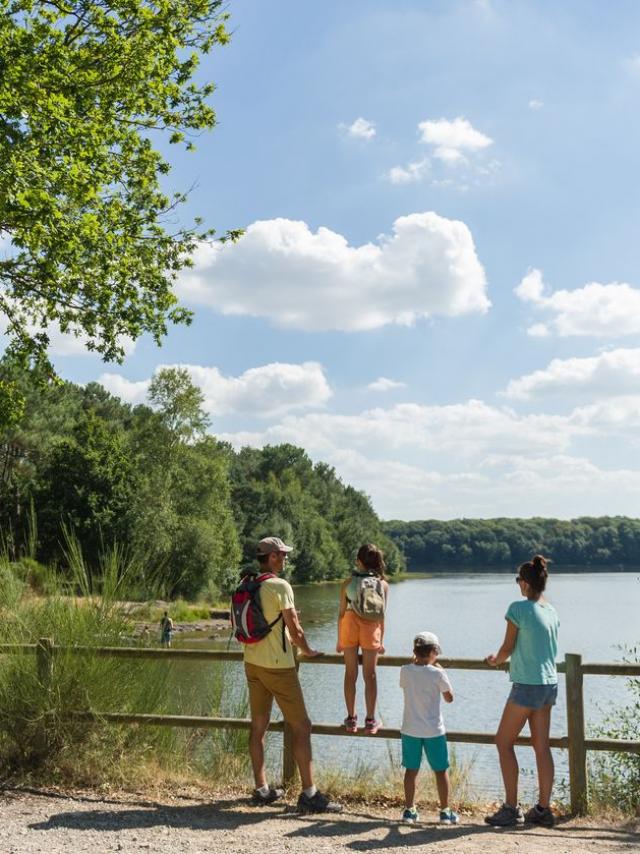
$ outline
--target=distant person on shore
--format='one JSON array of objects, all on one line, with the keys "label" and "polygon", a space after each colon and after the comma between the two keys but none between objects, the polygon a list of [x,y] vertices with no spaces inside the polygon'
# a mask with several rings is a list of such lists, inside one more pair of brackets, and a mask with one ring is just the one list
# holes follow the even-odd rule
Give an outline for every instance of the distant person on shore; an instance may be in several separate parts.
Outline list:
[{"label": "distant person on shore", "polygon": [[378,731],[380,724],[375,715],[377,696],[376,668],[378,655],[383,654],[384,619],[388,597],[388,583],[386,579],[384,557],[380,549],[373,544],[364,544],[358,551],[352,576],[344,582],[341,588],[336,651],[343,654],[345,663],[344,692],[347,715],[343,723],[347,732],[356,732],[358,728],[356,706],[356,686],[358,675],[358,653],[362,649],[362,657],[366,713],[364,730],[372,735]]},{"label": "distant person on shore", "polygon": [[[292,548],[277,537],[266,537],[257,544],[258,573],[252,581],[246,574],[232,599],[232,611],[236,638],[243,642],[245,672],[248,686],[251,720],[249,748],[256,788],[253,793],[253,802],[257,805],[273,803],[283,797],[284,790],[268,785],[264,760],[264,737],[269,724],[274,697],[293,734],[293,752],[300,774],[303,790],[298,799],[298,810],[304,813],[341,812],[343,808],[318,790],[313,782],[311,739],[311,724],[306,709],[296,667],[292,643],[296,645],[304,656],[315,657],[322,654],[309,646],[296,612],[293,591],[289,583],[280,577]],[[261,639],[253,639],[262,633]]]},{"label": "distant person on shore", "polygon": [[[506,613],[507,627],[504,641],[497,654],[487,656],[486,661],[493,666],[498,666],[510,659],[510,678],[513,684],[495,737],[505,789],[505,801],[498,811],[484,820],[492,826],[502,827],[522,824],[526,821],[547,827],[553,827],[554,817],[549,805],[554,776],[554,764],[549,743],[551,709],[557,699],[557,679],[556,662],[559,619],[556,610],[543,597],[548,576],[547,559],[537,554],[532,560],[521,565],[516,580],[523,600],[512,602]],[[524,815],[518,803],[518,764],[514,748],[517,738],[528,720],[537,766],[539,793],[538,802]]]},{"label": "distant person on shore", "polygon": [[404,693],[404,707],[401,731],[402,747],[402,764],[405,769],[404,781],[405,807],[402,818],[405,823],[414,824],[419,818],[415,803],[416,780],[420,768],[423,751],[432,770],[435,774],[440,806],[440,824],[457,824],[460,818],[449,806],[448,748],[441,708],[441,697],[448,703],[453,702],[453,691],[448,676],[437,661],[440,650],[439,638],[431,632],[422,632],[415,636],[413,643],[413,663],[400,667],[400,685]]},{"label": "distant person on shore", "polygon": [[160,622],[160,638],[162,646],[169,649],[171,646],[172,636],[174,629],[174,625],[173,620],[169,616],[166,610]]}]

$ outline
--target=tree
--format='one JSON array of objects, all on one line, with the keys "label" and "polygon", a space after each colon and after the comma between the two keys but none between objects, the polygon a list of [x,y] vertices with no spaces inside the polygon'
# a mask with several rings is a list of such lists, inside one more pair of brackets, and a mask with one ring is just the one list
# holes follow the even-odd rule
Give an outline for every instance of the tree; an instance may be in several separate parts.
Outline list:
[{"label": "tree", "polygon": [[[0,244],[0,322],[4,315],[11,351],[24,361],[49,367],[47,352],[51,327],[83,337],[88,349],[97,351],[107,360],[122,359],[124,340],[149,332],[158,343],[165,334],[168,322],[189,322],[190,313],[178,306],[172,287],[178,272],[187,265],[197,241],[212,237],[213,231],[202,232],[199,224],[173,227],[169,220],[186,195],[166,195],[160,184],[170,167],[151,142],[166,131],[171,143],[194,147],[187,135],[215,126],[215,113],[207,102],[214,85],[193,82],[200,56],[228,41],[222,0],[13,0],[0,0]],[[21,408],[15,385],[0,382],[0,415],[7,424]],[[220,239],[235,239],[240,232],[230,231]]]},{"label": "tree", "polygon": [[149,401],[159,412],[163,424],[176,442],[193,440],[197,436],[202,436],[211,422],[203,409],[204,396],[198,386],[194,384],[187,370],[180,368],[167,368],[159,371],[151,381],[148,394]]}]

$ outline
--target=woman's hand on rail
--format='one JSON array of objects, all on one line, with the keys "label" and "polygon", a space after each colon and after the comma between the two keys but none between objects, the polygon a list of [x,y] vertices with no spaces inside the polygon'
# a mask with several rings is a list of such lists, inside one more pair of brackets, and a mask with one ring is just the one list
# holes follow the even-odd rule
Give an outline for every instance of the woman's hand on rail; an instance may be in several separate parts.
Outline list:
[{"label": "woman's hand on rail", "polygon": [[497,666],[498,664],[497,656],[493,654],[486,656],[485,660],[488,665],[492,666]]},{"label": "woman's hand on rail", "polygon": [[313,658],[322,656],[326,653],[309,647],[306,651],[301,651],[301,657],[308,658]]}]

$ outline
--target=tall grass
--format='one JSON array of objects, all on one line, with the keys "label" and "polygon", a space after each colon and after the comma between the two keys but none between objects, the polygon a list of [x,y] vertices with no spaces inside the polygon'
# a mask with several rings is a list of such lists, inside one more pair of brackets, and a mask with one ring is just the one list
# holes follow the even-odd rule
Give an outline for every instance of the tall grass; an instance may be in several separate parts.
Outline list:
[{"label": "tall grass", "polygon": [[[8,558],[0,556],[0,644],[37,643],[40,638],[52,638],[56,649],[50,681],[42,677],[34,654],[0,654],[0,763],[3,778],[85,786],[138,784],[156,779],[184,778],[194,774],[216,774],[222,764],[233,767],[234,775],[247,774],[246,748],[237,734],[183,731],[162,727],[115,726],[100,720],[90,723],[75,721],[70,713],[75,711],[216,714],[224,698],[227,675],[220,666],[185,679],[177,663],[102,657],[91,654],[91,647],[131,645],[131,627],[118,601],[126,597],[128,576],[133,576],[134,563],[121,548],[106,549],[98,567],[88,568],[76,539],[67,533],[65,550],[70,576],[64,584],[54,572],[46,571],[46,596],[35,595]],[[77,646],[90,648],[83,656],[70,651]]]}]

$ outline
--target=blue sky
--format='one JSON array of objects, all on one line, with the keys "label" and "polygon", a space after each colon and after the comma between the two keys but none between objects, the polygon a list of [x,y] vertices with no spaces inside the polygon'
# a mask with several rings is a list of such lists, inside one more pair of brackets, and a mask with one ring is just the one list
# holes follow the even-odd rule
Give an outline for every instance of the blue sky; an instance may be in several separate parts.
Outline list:
[{"label": "blue sky", "polygon": [[335,466],[339,476],[370,494],[377,512],[389,519],[637,513],[640,490],[640,266],[638,169],[640,154],[640,8],[636,2],[520,2],[516,0],[426,0],[298,2],[231,0],[232,43],[206,60],[200,73],[216,82],[217,129],[199,138],[195,155],[167,149],[173,167],[168,186],[177,190],[195,184],[184,213],[219,229],[246,227],[246,236],[233,248],[199,251],[195,270],[179,283],[179,294],[197,313],[192,327],[172,330],[161,350],[141,339],[121,366],[105,365],[92,355],[53,353],[60,374],[79,383],[99,379],[113,392],[135,402],[144,401],[147,381],[159,365],[187,364],[206,396],[214,432],[237,445],[292,441]]}]

